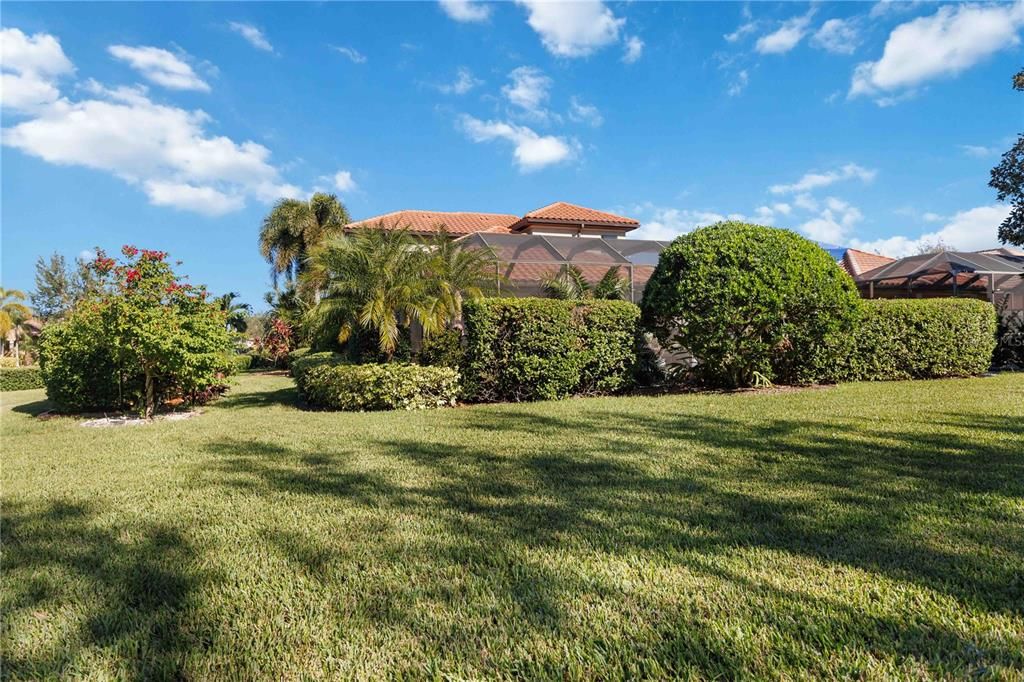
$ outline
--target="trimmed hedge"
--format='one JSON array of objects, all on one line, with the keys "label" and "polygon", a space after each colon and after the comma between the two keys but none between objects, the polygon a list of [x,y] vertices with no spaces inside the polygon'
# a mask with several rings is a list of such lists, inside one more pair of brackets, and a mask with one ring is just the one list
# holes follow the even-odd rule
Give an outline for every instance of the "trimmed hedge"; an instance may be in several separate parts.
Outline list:
[{"label": "trimmed hedge", "polygon": [[851,349],[842,342],[850,339],[855,326],[860,298],[853,280],[824,249],[792,231],[737,222],[721,222],[680,236],[661,252],[658,264],[646,287],[641,304],[645,328],[654,334],[663,348],[685,350],[697,362],[676,365],[707,385],[746,387],[768,382],[783,384],[808,384],[826,380]]},{"label": "trimmed hedge", "polygon": [[228,369],[233,373],[241,373],[251,368],[253,360],[253,356],[249,354],[241,354],[238,353],[228,356]]},{"label": "trimmed hedge", "polygon": [[300,391],[311,405],[332,409],[355,411],[434,408],[455,405],[459,390],[459,372],[449,367],[429,367],[399,363],[354,365],[325,363],[303,369],[296,376]]},{"label": "trimmed hedge", "polygon": [[295,378],[301,392],[304,374],[313,368],[326,365],[333,366],[352,364],[344,354],[329,352],[310,353],[308,349],[299,349],[307,351],[301,354],[297,351],[289,355],[289,363],[291,374]]},{"label": "trimmed hedge", "polygon": [[535,298],[493,298],[466,302],[463,311],[467,340],[463,365],[464,397],[481,402],[557,399],[573,395],[595,395],[620,391],[631,387],[636,358],[635,345],[638,334],[639,308],[625,301],[569,301]]},{"label": "trimmed hedge", "polygon": [[12,391],[44,388],[45,386],[42,375],[38,366],[27,366],[25,367],[6,367],[0,368],[0,391]]},{"label": "trimmed hedge", "polygon": [[863,301],[861,319],[855,338],[855,348],[842,370],[842,379],[876,381],[970,376],[986,372],[990,367],[996,343],[997,322],[995,308],[989,303],[981,300],[960,298],[939,298],[935,299],[880,299]]}]

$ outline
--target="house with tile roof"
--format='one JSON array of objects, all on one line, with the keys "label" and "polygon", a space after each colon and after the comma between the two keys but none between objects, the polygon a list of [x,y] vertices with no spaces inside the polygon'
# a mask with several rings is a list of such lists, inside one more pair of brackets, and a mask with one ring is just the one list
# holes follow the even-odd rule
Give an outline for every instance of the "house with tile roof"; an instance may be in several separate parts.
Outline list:
[{"label": "house with tile roof", "polygon": [[580,237],[618,238],[639,227],[639,222],[634,219],[565,202],[556,202],[520,215],[474,212],[451,212],[416,210],[402,210],[372,217],[351,223],[348,228],[369,227],[382,227],[386,229],[407,229],[413,234],[427,236],[436,234],[443,228],[451,235],[457,237],[478,233],[514,234]]}]

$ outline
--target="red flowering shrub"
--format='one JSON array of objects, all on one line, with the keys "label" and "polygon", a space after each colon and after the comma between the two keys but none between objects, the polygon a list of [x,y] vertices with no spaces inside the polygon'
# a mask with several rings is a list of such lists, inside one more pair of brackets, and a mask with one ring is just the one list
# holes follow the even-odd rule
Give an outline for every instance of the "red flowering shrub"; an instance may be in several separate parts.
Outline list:
[{"label": "red flowering shrub", "polygon": [[268,332],[261,338],[256,341],[255,349],[259,357],[269,364],[280,367],[285,366],[288,354],[294,348],[295,338],[294,331],[288,323],[279,318],[275,318]]},{"label": "red flowering shrub", "polygon": [[40,364],[52,400],[75,409],[141,407],[149,417],[160,400],[171,398],[195,400],[215,394],[223,384],[224,358],[232,349],[232,340],[225,326],[224,313],[215,305],[206,302],[206,289],[182,283],[166,261],[166,252],[139,249],[127,245],[121,249],[125,259],[119,264],[100,250],[91,265],[100,283],[99,292],[80,303],[66,321],[48,327],[41,340]]}]

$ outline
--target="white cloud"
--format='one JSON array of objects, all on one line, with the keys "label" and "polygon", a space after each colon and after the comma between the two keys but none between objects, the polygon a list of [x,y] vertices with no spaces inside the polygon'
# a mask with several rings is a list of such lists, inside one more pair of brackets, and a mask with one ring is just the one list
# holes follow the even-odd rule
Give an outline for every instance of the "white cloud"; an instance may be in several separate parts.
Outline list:
[{"label": "white cloud", "polygon": [[123,61],[149,81],[170,89],[209,92],[211,87],[197,75],[189,64],[168,50],[147,46],[110,45],[107,50],[114,58]]},{"label": "white cloud", "polygon": [[168,206],[181,210],[186,210],[210,216],[218,216],[241,209],[245,203],[243,196],[227,194],[209,186],[197,186],[186,183],[180,183],[149,180],[143,184],[152,204],[159,206]]},{"label": "white cloud", "polygon": [[919,0],[881,0],[873,5],[869,13],[869,18],[875,19],[911,9],[919,4]]},{"label": "white cloud", "polygon": [[261,50],[269,52],[274,52],[274,48],[260,29],[250,24],[231,21],[228,25],[230,29],[240,35],[255,48]]},{"label": "white cloud", "polygon": [[749,83],[749,75],[747,70],[743,69],[737,73],[736,77],[730,85],[727,91],[729,96],[737,96],[742,93]]},{"label": "white cloud", "polygon": [[473,142],[484,142],[501,139],[514,143],[514,157],[521,172],[528,172],[573,159],[579,151],[579,145],[574,140],[548,135],[543,137],[528,127],[497,121],[482,121],[471,116],[463,115],[460,120],[460,126]]},{"label": "white cloud", "polygon": [[466,67],[460,67],[457,71],[456,79],[451,83],[437,86],[439,91],[445,94],[451,94],[462,95],[467,93],[474,88],[483,83],[482,80],[475,78],[471,70]]},{"label": "white cloud", "polygon": [[853,179],[857,179],[867,183],[872,181],[876,175],[876,171],[864,168],[856,164],[850,163],[836,169],[822,173],[818,172],[807,173],[796,182],[792,184],[781,184],[773,185],[769,189],[772,194],[803,193],[815,189],[831,185],[837,182]]},{"label": "white cloud", "polygon": [[864,218],[857,208],[842,200],[834,197],[828,197],[825,201],[825,207],[817,217],[807,221],[800,226],[800,230],[813,240],[836,245],[844,241],[854,226]]},{"label": "white cloud", "polygon": [[783,54],[793,49],[806,35],[814,11],[812,8],[807,14],[795,17],[785,21],[777,30],[758,39],[755,46],[756,50],[762,54]]},{"label": "white cloud", "polygon": [[599,110],[596,106],[586,104],[574,95],[570,100],[569,118],[574,121],[586,123],[594,127],[598,127],[602,125],[604,121],[603,117]]},{"label": "white cloud", "polygon": [[858,27],[854,20],[834,19],[825,21],[811,39],[812,44],[834,54],[841,54],[848,55],[853,53],[859,45],[860,40]]},{"label": "white cloud", "polygon": [[631,64],[636,62],[641,58],[645,45],[643,40],[636,36],[631,36],[626,39],[622,59],[623,63]]},{"label": "white cloud", "polygon": [[941,6],[935,14],[915,19],[897,26],[888,37],[882,56],[878,61],[861,63],[855,68],[848,96],[882,96],[879,104],[891,104],[899,100],[892,98],[892,93],[912,94],[912,89],[931,79],[958,74],[998,51],[1019,44],[1018,31],[1024,23],[1024,2],[1020,0],[1012,4]]},{"label": "white cloud", "polygon": [[58,100],[59,92],[56,83],[60,77],[74,72],[74,67],[64,53],[58,40],[51,35],[40,33],[29,36],[15,28],[0,29],[0,65],[3,71],[0,77],[0,98],[3,108],[9,111],[29,112]]},{"label": "white cloud", "polygon": [[335,189],[341,192],[349,192],[355,190],[357,185],[350,171],[340,170],[331,178]]},{"label": "white cloud", "polygon": [[526,7],[528,12],[528,23],[540,37],[545,48],[558,57],[583,57],[619,40],[619,33],[626,20],[618,17],[599,0],[581,0],[570,2],[551,2],[544,0],[517,0],[518,4]]},{"label": "white cloud", "polygon": [[788,215],[792,212],[792,207],[786,203],[776,203],[771,206],[773,211],[780,213],[784,215]]},{"label": "white cloud", "polygon": [[975,145],[962,144],[957,146],[967,155],[977,158],[985,158],[994,155],[998,153],[998,148]]},{"label": "white cloud", "polygon": [[688,233],[700,227],[723,221],[732,218],[712,211],[696,210],[659,206],[646,202],[617,212],[636,216],[641,223],[641,227],[629,233],[630,238],[663,241],[670,241],[681,234]]},{"label": "white cloud", "polygon": [[533,118],[546,119],[549,115],[546,109],[546,104],[549,98],[549,91],[553,81],[538,69],[528,66],[522,66],[513,70],[509,75],[511,83],[502,87],[502,92],[508,101]]},{"label": "white cloud", "polygon": [[[143,86],[108,89],[91,79],[82,86],[88,96],[78,101],[60,97],[34,110],[28,119],[4,129],[3,144],[56,165],[79,166],[107,172],[143,190],[154,205],[169,206],[210,215],[218,215],[241,208],[249,197],[267,201],[301,194],[299,188],[281,181],[279,170],[269,162],[269,149],[251,141],[237,143],[225,136],[210,135],[205,129],[212,119],[202,110],[191,111],[152,102]],[[61,68],[66,72],[72,68],[69,63]]]},{"label": "white cloud", "polygon": [[793,203],[797,207],[806,211],[814,212],[818,210],[819,206],[816,200],[810,195],[806,193],[800,193],[794,197]]},{"label": "white cloud", "polygon": [[756,32],[759,27],[759,22],[755,21],[747,21],[739,26],[736,30],[731,33],[723,35],[723,37],[727,42],[734,43],[749,34]]},{"label": "white cloud", "polygon": [[923,234],[915,238],[900,235],[868,241],[851,240],[851,244],[856,248],[898,258],[915,254],[923,245],[939,243],[950,245],[960,250],[973,251],[998,247],[997,228],[1009,214],[1011,207],[1004,205],[991,205],[978,207],[956,213],[943,227],[936,231]]},{"label": "white cloud", "polygon": [[361,64],[366,63],[367,60],[366,56],[361,53],[357,50],[353,48],[345,46],[330,46],[333,50],[343,55],[356,64]]},{"label": "white cloud", "polygon": [[490,17],[491,13],[491,6],[487,4],[470,0],[440,0],[440,6],[449,17],[457,21],[467,23],[487,21]]}]

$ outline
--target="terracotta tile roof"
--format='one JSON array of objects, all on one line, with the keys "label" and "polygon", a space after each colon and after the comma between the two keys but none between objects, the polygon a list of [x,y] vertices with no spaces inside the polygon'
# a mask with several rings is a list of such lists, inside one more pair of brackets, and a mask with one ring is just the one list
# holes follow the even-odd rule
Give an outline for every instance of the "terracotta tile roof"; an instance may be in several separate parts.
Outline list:
[{"label": "terracotta tile roof", "polygon": [[419,234],[436,234],[442,224],[452,235],[461,235],[484,231],[508,232],[510,227],[519,221],[518,215],[469,212],[448,212],[413,210],[401,210],[350,223],[348,227],[373,227],[380,223],[391,228],[400,228],[407,227],[411,232]]},{"label": "terracotta tile roof", "polygon": [[600,211],[564,202],[558,202],[530,211],[523,216],[524,220],[547,220],[625,225],[632,226],[639,226],[639,222],[634,219]]},{"label": "terracotta tile roof", "polygon": [[856,276],[874,269],[881,266],[895,261],[896,259],[851,248],[846,250],[841,263],[843,268],[852,276]]}]

